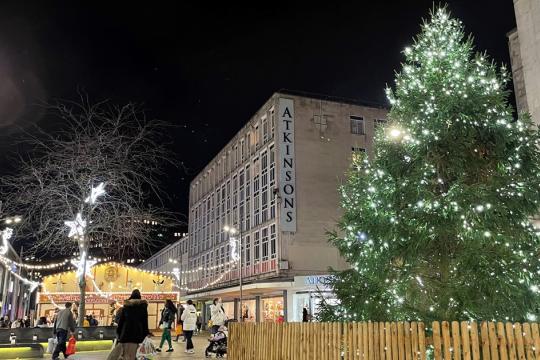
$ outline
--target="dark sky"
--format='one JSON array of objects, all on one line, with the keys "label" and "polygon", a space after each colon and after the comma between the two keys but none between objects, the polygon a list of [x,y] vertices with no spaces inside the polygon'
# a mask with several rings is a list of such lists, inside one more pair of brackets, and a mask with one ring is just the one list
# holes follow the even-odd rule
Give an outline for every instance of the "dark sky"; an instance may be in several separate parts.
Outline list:
[{"label": "dark sky", "polygon": [[[400,52],[418,32],[421,19],[427,17],[433,1],[363,1],[345,2],[327,1],[325,5],[266,2],[248,2],[249,6],[224,2],[223,6],[200,1],[162,1],[134,2],[24,1],[0,2],[0,175],[7,167],[6,155],[16,149],[11,143],[18,129],[37,122],[47,129],[48,125],[35,104],[53,98],[76,99],[78,88],[84,89],[94,100],[108,99],[116,103],[132,101],[144,104],[148,115],[180,125],[174,132],[174,150],[190,170],[188,174],[172,173],[167,188],[174,197],[174,210],[187,213],[189,181],[227,142],[274,91],[285,88],[385,103],[383,88],[391,82],[402,58]],[[516,26],[512,0],[449,0],[449,9],[464,22],[467,32],[473,32],[478,50],[485,50],[499,63],[509,63],[506,33]]]}]

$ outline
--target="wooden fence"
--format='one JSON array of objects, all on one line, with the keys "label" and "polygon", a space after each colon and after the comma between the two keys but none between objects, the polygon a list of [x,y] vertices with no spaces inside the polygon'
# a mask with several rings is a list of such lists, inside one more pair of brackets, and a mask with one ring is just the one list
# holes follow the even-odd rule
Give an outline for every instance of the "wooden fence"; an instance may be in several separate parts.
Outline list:
[{"label": "wooden fence", "polygon": [[429,330],[422,322],[372,322],[350,323],[285,323],[281,324],[267,323],[232,323],[229,330],[228,357],[234,360],[268,359],[273,360],[297,359],[302,360],[425,360],[429,359],[444,360],[540,360],[540,338],[538,323],[522,323],[482,322],[444,322],[433,322]]}]

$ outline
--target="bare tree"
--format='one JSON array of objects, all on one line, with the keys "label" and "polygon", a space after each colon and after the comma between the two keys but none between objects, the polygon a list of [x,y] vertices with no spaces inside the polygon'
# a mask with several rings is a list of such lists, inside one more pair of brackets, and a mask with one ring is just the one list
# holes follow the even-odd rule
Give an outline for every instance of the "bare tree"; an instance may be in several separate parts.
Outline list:
[{"label": "bare tree", "polygon": [[[26,157],[20,157],[17,174],[3,177],[0,181],[1,192],[7,206],[12,213],[23,214],[25,220],[17,232],[18,237],[30,238],[33,242],[30,251],[40,256],[78,256],[86,269],[86,257],[89,253],[99,256],[109,256],[119,259],[147,253],[157,240],[152,237],[152,222],[164,225],[177,224],[174,214],[166,210],[163,205],[160,181],[165,175],[162,169],[165,163],[175,164],[163,141],[165,123],[147,119],[134,103],[119,107],[103,103],[91,104],[84,96],[80,103],[60,102],[47,106],[52,113],[61,119],[62,129],[53,133],[47,133],[42,130],[26,139],[31,151]],[[84,273],[79,278],[80,296],[79,324],[84,314],[86,280]],[[158,202],[159,206],[148,207],[149,200]],[[100,183],[104,193],[97,197]],[[72,223],[81,219],[82,223]]]}]

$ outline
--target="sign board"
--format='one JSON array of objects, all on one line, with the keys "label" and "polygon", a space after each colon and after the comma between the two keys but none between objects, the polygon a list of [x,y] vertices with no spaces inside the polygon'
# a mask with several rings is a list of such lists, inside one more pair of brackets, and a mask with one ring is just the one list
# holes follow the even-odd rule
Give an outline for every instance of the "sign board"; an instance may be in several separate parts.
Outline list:
[{"label": "sign board", "polygon": [[278,167],[280,176],[279,179],[279,193],[281,198],[280,209],[280,225],[281,231],[292,232],[296,232],[296,194],[295,171],[294,125],[295,120],[294,115],[294,103],[293,99],[279,98],[278,121],[278,133],[279,161]]},{"label": "sign board", "polygon": [[[114,301],[124,302],[123,301],[130,297],[130,293],[112,293],[110,297],[106,298],[96,293],[87,293],[85,299],[86,304],[109,304]],[[63,304],[66,302],[75,302],[80,300],[80,295],[73,293],[68,294],[64,293],[61,294],[57,293],[48,293],[50,294],[39,293],[39,303],[52,303],[51,299],[58,304]],[[152,302],[161,302],[169,299],[177,302],[177,293],[141,293],[142,299]]]},{"label": "sign board", "polygon": [[295,287],[311,287],[315,289],[320,289],[322,290],[330,288],[329,282],[331,278],[331,275],[312,275],[310,276],[298,276],[294,277],[294,283]]}]

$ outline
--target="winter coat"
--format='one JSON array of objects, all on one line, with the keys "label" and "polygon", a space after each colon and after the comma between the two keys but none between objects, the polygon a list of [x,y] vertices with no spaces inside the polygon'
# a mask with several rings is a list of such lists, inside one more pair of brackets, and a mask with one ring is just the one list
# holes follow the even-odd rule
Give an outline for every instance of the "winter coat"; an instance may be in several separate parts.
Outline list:
[{"label": "winter coat", "polygon": [[181,319],[183,322],[183,330],[188,331],[192,331],[197,329],[197,313],[196,308],[192,305],[187,305],[184,310],[182,314]]},{"label": "winter coat", "polygon": [[171,329],[174,322],[175,317],[175,313],[174,311],[166,307],[162,310],[161,314],[160,325],[164,323],[164,328]]},{"label": "winter coat", "polygon": [[148,324],[148,312],[147,310],[148,304],[146,300],[138,299],[129,299],[124,302],[124,306],[119,313],[118,325],[117,329],[118,341],[120,343],[134,343],[138,344],[142,342],[149,333]]},{"label": "winter coat", "polygon": [[215,326],[219,326],[224,325],[227,318],[221,304],[215,305],[213,303],[210,307],[211,317],[212,324]]},{"label": "winter coat", "polygon": [[69,330],[73,332],[75,331],[75,327],[76,325],[74,315],[71,310],[70,308],[66,308],[60,311],[59,311],[56,317],[56,319],[54,323],[54,330],[55,334],[58,329],[66,330]]}]

